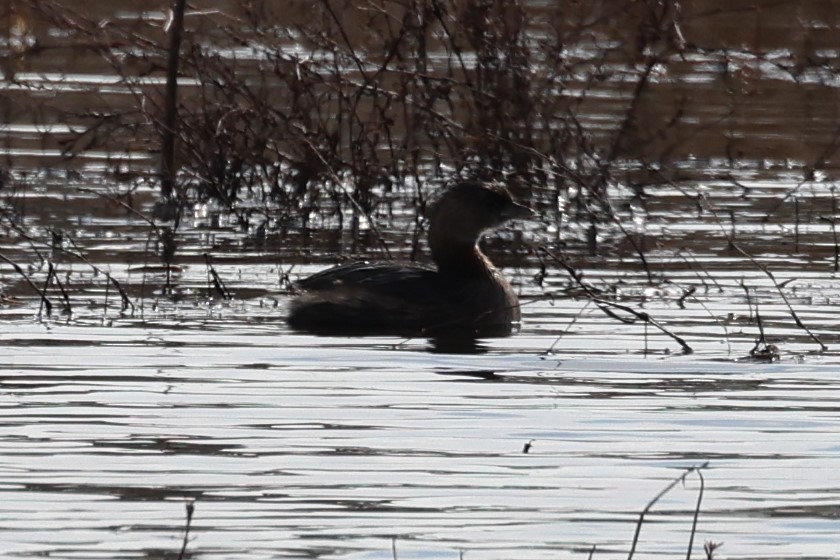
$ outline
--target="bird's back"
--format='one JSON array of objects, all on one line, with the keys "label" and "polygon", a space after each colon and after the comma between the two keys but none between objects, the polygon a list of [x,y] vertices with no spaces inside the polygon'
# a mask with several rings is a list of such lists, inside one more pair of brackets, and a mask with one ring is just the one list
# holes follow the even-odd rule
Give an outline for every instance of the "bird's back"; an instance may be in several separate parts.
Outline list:
[{"label": "bird's back", "polygon": [[292,302],[288,323],[293,328],[320,334],[393,334],[409,336],[455,333],[492,336],[510,334],[512,321],[519,321],[518,306],[515,296],[501,276],[490,275],[476,279],[456,279],[447,277],[430,268],[413,265],[355,263],[334,267],[304,279],[298,285],[304,292]]}]

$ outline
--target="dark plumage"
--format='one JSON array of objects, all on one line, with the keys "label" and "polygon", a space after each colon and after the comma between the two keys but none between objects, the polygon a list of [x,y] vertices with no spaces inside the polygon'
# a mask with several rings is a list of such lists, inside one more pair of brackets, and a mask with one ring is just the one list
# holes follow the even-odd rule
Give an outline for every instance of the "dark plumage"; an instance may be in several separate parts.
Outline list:
[{"label": "dark plumage", "polygon": [[430,213],[429,246],[437,269],[415,265],[355,263],[337,266],[315,274],[297,283],[303,293],[292,302],[288,323],[292,328],[319,334],[358,334],[508,336],[520,319],[518,298],[507,281],[480,250],[477,244],[483,232],[499,226],[512,219],[533,217],[530,209],[515,202],[508,191],[500,186],[477,182],[464,182],[447,189],[433,206]]}]

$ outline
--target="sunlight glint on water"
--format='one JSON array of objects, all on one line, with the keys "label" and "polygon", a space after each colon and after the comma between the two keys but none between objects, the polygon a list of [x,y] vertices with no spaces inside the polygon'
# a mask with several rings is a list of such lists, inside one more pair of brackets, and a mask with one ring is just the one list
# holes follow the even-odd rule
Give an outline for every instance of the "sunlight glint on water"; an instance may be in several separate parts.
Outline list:
[{"label": "sunlight glint on water", "polygon": [[[601,558],[625,557],[639,510],[685,468],[710,460],[696,546],[708,539],[725,542],[727,557],[831,557],[837,487],[833,474],[840,466],[836,408],[840,392],[831,366],[764,365],[630,358],[597,360],[507,352],[472,356],[433,355],[411,346],[394,348],[338,339],[318,349],[309,338],[290,334],[279,324],[259,335],[245,325],[229,324],[227,331],[43,326],[21,323],[3,335],[3,401],[0,440],[2,556],[14,559],[46,554],[56,558],[154,556],[179,550],[185,498],[197,499],[190,551],[201,558],[267,558],[291,555],[386,558],[394,536],[401,556],[456,557],[460,549],[477,558],[578,558],[595,544]],[[643,531],[638,553],[663,558],[684,554],[698,488],[696,475],[657,505]],[[521,453],[527,441],[534,440],[530,454]]]}]

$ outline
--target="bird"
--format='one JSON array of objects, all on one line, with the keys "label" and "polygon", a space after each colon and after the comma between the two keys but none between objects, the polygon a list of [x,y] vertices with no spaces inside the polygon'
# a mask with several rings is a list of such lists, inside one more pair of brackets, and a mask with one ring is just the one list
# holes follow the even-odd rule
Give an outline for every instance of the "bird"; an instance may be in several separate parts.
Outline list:
[{"label": "bird", "polygon": [[444,190],[427,214],[429,221],[428,242],[435,267],[413,264],[357,262],[335,266],[300,280],[295,287],[301,292],[291,302],[287,323],[294,330],[320,335],[368,335],[497,337],[510,335],[519,325],[521,316],[518,298],[510,284],[480,249],[478,243],[485,232],[498,228],[510,220],[533,219],[534,213],[532,209],[515,201],[508,189],[497,183],[463,179]]}]

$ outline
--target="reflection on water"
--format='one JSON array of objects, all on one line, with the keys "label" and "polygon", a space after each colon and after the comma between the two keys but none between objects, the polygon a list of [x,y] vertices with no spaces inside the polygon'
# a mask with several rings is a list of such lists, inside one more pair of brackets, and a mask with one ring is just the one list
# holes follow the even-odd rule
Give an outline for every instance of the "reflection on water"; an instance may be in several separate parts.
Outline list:
[{"label": "reflection on water", "polygon": [[437,337],[429,340],[429,345],[428,349],[430,352],[448,354],[481,354],[487,352],[490,347],[479,339],[467,337]]},{"label": "reflection on water", "polygon": [[[561,348],[548,357],[528,348],[550,340],[531,325],[521,337],[485,342],[485,354],[428,354],[425,342],[388,339],[318,339],[290,333],[279,320],[250,323],[234,310],[227,317],[188,327],[165,323],[107,328],[8,322],[2,334],[0,432],[2,557],[106,558],[177,557],[187,498],[197,500],[189,552],[200,558],[270,558],[286,556],[389,557],[392,537],[401,556],[504,558],[580,558],[597,545],[597,558],[625,558],[640,509],[686,468],[710,460],[695,550],[706,540],[723,541],[726,558],[832,557],[834,545],[838,458],[836,357],[828,356],[803,363],[748,364],[687,358],[603,357]],[[700,483],[691,477],[655,507],[642,531],[638,555],[667,558],[684,555]],[[603,326],[594,321],[583,326],[596,331]]]}]

